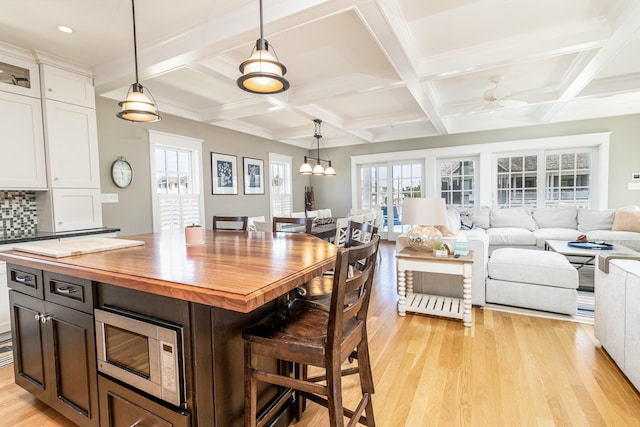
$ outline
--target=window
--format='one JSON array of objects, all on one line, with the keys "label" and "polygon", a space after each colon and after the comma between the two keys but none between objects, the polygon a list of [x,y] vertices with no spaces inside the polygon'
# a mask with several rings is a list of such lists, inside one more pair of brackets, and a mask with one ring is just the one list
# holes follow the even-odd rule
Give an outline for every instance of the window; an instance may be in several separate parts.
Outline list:
[{"label": "window", "polygon": [[536,155],[517,155],[508,157],[499,157],[497,160],[497,198],[496,203],[497,207],[511,207],[536,206],[537,202],[537,165],[538,163]]},{"label": "window", "polygon": [[498,156],[495,163],[496,185],[496,207],[548,206],[569,205],[588,208],[593,204],[591,183],[592,179],[593,150],[588,148],[578,148],[569,150],[548,150],[535,153],[502,155]]},{"label": "window", "polygon": [[568,153],[548,154],[546,157],[546,183],[545,206],[555,206],[563,204],[567,204],[588,208],[591,201],[590,194],[591,156],[591,152],[570,152]]},{"label": "window", "polygon": [[203,213],[202,176],[199,166],[202,162],[201,157],[200,140],[195,140],[177,135],[173,135],[150,131],[151,159],[151,166],[152,182],[155,188],[153,194],[154,231],[181,228],[194,224],[203,225]]},{"label": "window", "polygon": [[476,160],[472,159],[448,159],[439,161],[440,180],[441,184],[440,191],[440,197],[444,198],[447,206],[470,207],[475,206],[476,178]]},{"label": "window", "polygon": [[271,212],[271,217],[288,216],[292,213],[292,191],[291,168],[291,157],[272,153],[269,154],[270,174],[270,190]]}]

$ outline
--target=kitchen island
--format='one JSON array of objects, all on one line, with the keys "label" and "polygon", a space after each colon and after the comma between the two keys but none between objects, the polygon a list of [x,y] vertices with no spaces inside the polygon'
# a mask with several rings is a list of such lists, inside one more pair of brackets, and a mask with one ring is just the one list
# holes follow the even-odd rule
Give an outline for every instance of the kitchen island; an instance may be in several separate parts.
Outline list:
[{"label": "kitchen island", "polygon": [[[60,258],[35,255],[15,250],[0,253],[0,260],[7,262],[9,284],[12,289],[12,316],[16,382],[77,423],[84,425],[118,425],[122,422],[147,422],[151,419],[165,420],[166,425],[216,426],[242,426],[243,400],[243,351],[241,331],[274,311],[277,303],[291,290],[332,267],[338,250],[334,245],[305,234],[206,231],[204,244],[186,246],[182,230],[168,232],[129,236],[125,238],[145,242],[141,246]],[[179,405],[171,405],[108,376],[96,373],[94,330],[86,324],[87,316],[93,317],[93,308],[112,307],[180,325],[183,331],[184,397]],[[86,379],[92,384],[82,393],[63,381],[65,369],[79,370],[80,366],[87,366]],[[51,314],[65,304],[59,300],[75,286],[84,286],[65,313],[71,314],[71,321]],[[264,389],[261,393],[261,405],[267,405],[275,390]],[[33,369],[33,355],[40,351],[44,370]],[[75,350],[57,354],[63,344],[71,345]],[[26,324],[35,314],[41,320],[33,325]],[[76,332],[80,342],[68,343]],[[86,357],[80,357],[78,349],[84,349]],[[69,366],[65,365],[64,355],[69,357]],[[32,292],[39,286],[42,295]],[[80,315],[84,323],[72,319]],[[60,334],[66,327],[69,333]]]}]

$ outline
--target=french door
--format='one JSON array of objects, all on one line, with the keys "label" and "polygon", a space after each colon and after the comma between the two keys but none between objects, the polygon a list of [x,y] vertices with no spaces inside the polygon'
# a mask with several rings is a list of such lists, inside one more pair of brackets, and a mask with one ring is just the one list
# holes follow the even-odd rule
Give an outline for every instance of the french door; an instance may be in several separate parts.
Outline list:
[{"label": "french door", "polygon": [[360,208],[367,209],[380,209],[383,213],[383,223],[379,232],[382,239],[394,240],[404,231],[408,230],[409,226],[402,224],[402,203],[405,198],[422,197],[423,179],[423,166],[422,161],[404,161],[364,165],[360,165],[360,181],[359,192]]}]

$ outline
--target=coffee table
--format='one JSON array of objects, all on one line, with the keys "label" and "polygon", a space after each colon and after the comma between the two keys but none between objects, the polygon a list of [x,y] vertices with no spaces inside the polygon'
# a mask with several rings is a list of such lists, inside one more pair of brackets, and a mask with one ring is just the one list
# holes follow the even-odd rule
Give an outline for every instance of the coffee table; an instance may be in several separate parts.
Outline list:
[{"label": "coffee table", "polygon": [[[545,250],[550,250],[559,253],[568,257],[573,257],[568,261],[578,269],[590,264],[601,253],[606,253],[610,255],[615,255],[621,257],[639,257],[640,253],[624,246],[619,244],[613,244],[613,249],[587,249],[569,246],[569,241],[563,240],[547,240],[545,243]],[[577,260],[575,257],[582,258]]]}]

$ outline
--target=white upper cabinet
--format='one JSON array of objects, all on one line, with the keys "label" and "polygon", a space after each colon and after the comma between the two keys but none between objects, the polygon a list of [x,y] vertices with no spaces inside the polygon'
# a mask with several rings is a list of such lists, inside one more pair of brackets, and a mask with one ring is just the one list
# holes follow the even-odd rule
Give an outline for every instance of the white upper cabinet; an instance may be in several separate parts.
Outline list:
[{"label": "white upper cabinet", "polygon": [[91,108],[95,108],[95,92],[92,79],[84,75],[67,71],[47,64],[41,64],[43,87],[43,96],[47,99],[59,101]]},{"label": "white upper cabinet", "polygon": [[0,91],[0,127],[1,131],[0,144],[0,189],[43,189],[47,188],[44,144],[43,137],[43,125],[40,99]]},{"label": "white upper cabinet", "polygon": [[37,64],[32,62],[8,55],[0,52],[0,91],[9,92],[20,95],[23,95],[35,98],[40,98],[40,79]]},{"label": "white upper cabinet", "polygon": [[50,184],[51,188],[100,188],[98,145],[97,135],[96,114],[94,109],[79,106],[51,100],[45,100],[45,124]]}]

